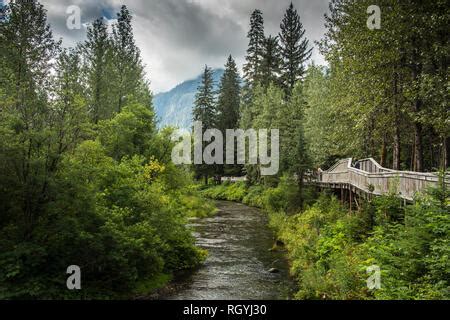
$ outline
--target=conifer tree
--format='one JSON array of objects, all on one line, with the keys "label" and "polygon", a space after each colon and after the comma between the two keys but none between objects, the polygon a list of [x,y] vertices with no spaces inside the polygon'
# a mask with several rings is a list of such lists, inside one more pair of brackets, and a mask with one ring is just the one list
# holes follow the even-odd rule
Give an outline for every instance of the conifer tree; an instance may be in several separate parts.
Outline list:
[{"label": "conifer tree", "polygon": [[309,41],[305,38],[305,29],[304,29],[297,11],[291,3],[285,14],[280,26],[281,30],[279,35],[281,44],[282,66],[282,82],[287,95],[290,96],[294,87],[296,82],[302,78],[305,72],[305,68],[304,64],[311,56],[313,50],[308,48]]},{"label": "conifer tree", "polygon": [[[217,116],[218,120],[217,125],[222,132],[223,136],[225,137],[227,129],[235,129],[238,127],[240,116],[240,94],[241,90],[240,85],[240,78],[236,64],[231,55],[230,55],[225,66],[225,71],[221,79],[218,96],[217,111]],[[240,175],[242,166],[234,165],[226,165],[224,166],[219,166],[219,173],[223,173],[233,175]],[[235,145],[235,158],[236,160],[237,148]],[[224,148],[224,156],[226,150]]]},{"label": "conifer tree", "polygon": [[278,37],[269,36],[264,42],[264,50],[262,66],[262,78],[261,83],[265,89],[268,87],[270,83],[278,84],[279,80],[281,63],[281,58],[279,48]]},{"label": "conifer tree", "polygon": [[265,38],[264,33],[264,23],[262,13],[261,11],[256,9],[251,15],[250,22],[250,30],[247,36],[249,39],[249,43],[247,51],[246,62],[243,68],[245,81],[247,86],[251,87],[257,82],[261,80],[261,67],[263,59],[264,45]]},{"label": "conifer tree", "polygon": [[84,67],[86,75],[86,81],[89,89],[88,94],[90,111],[93,122],[96,124],[101,120],[111,118],[113,114],[113,100],[110,88],[110,82],[113,75],[111,71],[111,64],[109,63],[112,54],[111,43],[108,33],[106,24],[103,18],[99,18],[87,29],[87,40],[81,46],[84,59]]},{"label": "conifer tree", "polygon": [[[193,120],[202,122],[202,135],[205,130],[215,128],[217,123],[216,103],[215,102],[214,86],[212,69],[207,66],[206,65],[202,77],[201,83],[197,90],[195,102],[193,110]],[[215,172],[216,168],[210,165],[204,164],[195,164],[194,168],[197,178],[204,177],[206,185],[208,182],[208,177]],[[195,141],[195,143],[202,143],[202,151],[206,144],[202,141]]]},{"label": "conifer tree", "polygon": [[112,66],[114,74],[114,79],[113,83],[114,89],[114,96],[113,100],[115,103],[114,111],[120,112],[125,103],[127,98],[132,96],[145,106],[150,106],[150,93],[148,90],[148,84],[145,79],[144,67],[140,55],[140,51],[135,42],[131,23],[133,18],[125,4],[117,15],[117,23],[113,24],[112,38],[111,36],[113,54],[112,61]]},{"label": "conifer tree", "polygon": [[10,83],[11,86],[7,88],[8,95],[16,98],[16,107],[23,109],[27,106],[36,105],[36,100],[37,96],[45,98],[50,79],[48,76],[52,67],[52,62],[58,52],[60,44],[55,41],[47,21],[46,12],[42,5],[35,1],[19,1],[12,2],[4,9],[5,19],[0,24],[0,53],[1,62],[4,67],[0,75],[3,87]]},{"label": "conifer tree", "polygon": [[264,35],[264,23],[262,13],[261,11],[256,9],[252,13],[250,19],[250,29],[247,36],[249,39],[249,43],[247,51],[246,62],[243,67],[244,79],[244,84],[241,99],[241,126],[244,128],[249,128],[254,118],[254,115],[252,111],[252,104],[253,92],[261,80],[262,64],[263,60],[265,36]]},{"label": "conifer tree", "polygon": [[225,66],[225,71],[221,79],[219,90],[217,107],[218,117],[218,127],[223,130],[237,128],[239,120],[240,88],[240,78],[236,64],[231,55],[230,55]]},{"label": "conifer tree", "polygon": [[214,85],[213,78],[212,69],[207,66],[205,66],[200,86],[198,87],[195,100],[195,104],[193,110],[193,121],[201,121],[205,130],[210,128],[214,128],[216,124],[216,112],[214,92]]}]

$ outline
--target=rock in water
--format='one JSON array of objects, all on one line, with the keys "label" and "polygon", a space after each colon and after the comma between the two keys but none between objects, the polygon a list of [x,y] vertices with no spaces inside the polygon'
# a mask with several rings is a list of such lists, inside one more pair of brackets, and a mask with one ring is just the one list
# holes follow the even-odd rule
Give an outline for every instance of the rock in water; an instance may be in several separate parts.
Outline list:
[{"label": "rock in water", "polygon": [[279,273],[279,269],[275,268],[272,268],[267,271],[270,273]]}]

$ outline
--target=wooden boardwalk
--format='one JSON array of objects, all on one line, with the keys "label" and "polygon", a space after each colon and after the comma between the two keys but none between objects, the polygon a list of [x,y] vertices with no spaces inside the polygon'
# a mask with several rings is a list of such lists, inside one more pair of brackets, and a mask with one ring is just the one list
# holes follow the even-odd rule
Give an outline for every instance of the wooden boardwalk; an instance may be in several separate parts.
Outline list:
[{"label": "wooden boardwalk", "polygon": [[[329,169],[325,171],[319,170],[317,175],[310,182],[323,187],[338,189],[351,191],[349,195],[351,197],[352,193],[380,195],[389,193],[391,191],[395,191],[402,198],[409,201],[413,200],[416,193],[425,191],[428,187],[437,186],[439,179],[438,175],[434,173],[427,173],[404,171],[397,171],[381,167],[374,159],[370,158],[357,161],[353,163],[351,158],[340,160]],[[446,186],[450,188],[450,176],[446,174],[445,181]]]}]

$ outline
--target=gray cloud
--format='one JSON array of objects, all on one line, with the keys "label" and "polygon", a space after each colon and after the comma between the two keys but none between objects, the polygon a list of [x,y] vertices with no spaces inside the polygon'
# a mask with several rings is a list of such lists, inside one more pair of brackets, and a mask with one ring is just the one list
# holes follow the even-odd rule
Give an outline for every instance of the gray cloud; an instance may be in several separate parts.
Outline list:
[{"label": "gray cloud", "polygon": [[[182,81],[197,76],[205,64],[215,67],[222,67],[229,53],[233,55],[241,67],[243,63],[247,44],[247,36],[250,13],[256,8],[260,9],[264,15],[266,34],[278,34],[280,21],[291,0],[123,0],[101,0],[97,1],[79,0],[41,0],[48,11],[48,17],[57,38],[62,37],[64,45],[71,46],[85,38],[85,30],[70,30],[66,28],[66,8],[71,5],[78,5],[82,11],[82,23],[89,23],[106,12],[119,11],[121,4],[126,4],[134,16],[133,25],[137,44],[141,49],[151,83],[152,91],[157,92],[167,90]],[[293,0],[294,5],[298,10],[311,45],[322,37],[324,32],[324,22],[323,15],[327,12],[328,0]],[[314,48],[313,59],[316,63],[324,63],[317,49]]]}]

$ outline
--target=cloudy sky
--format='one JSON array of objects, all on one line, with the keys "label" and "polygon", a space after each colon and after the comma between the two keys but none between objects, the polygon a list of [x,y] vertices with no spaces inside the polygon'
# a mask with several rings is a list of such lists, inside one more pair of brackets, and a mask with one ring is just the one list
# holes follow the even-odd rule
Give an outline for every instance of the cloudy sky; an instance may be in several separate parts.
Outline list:
[{"label": "cloudy sky", "polygon": [[[81,21],[86,24],[101,16],[113,20],[122,3],[128,6],[134,17],[133,25],[137,44],[140,48],[154,94],[168,90],[184,80],[193,78],[199,74],[206,63],[213,68],[222,67],[228,55],[232,54],[240,67],[242,67],[248,42],[246,37],[249,27],[249,16],[256,7],[263,12],[266,35],[279,33],[279,25],[290,0],[97,0],[41,0],[48,11],[48,19],[52,26],[55,37],[62,37],[64,46],[71,46],[84,39],[86,30],[69,30],[66,26],[67,17],[66,10],[71,5],[78,5],[81,10]],[[328,11],[328,0],[294,0],[293,2],[300,15],[311,45],[322,37],[325,30],[323,15]],[[312,59],[318,64],[324,64],[323,59],[315,47]]]}]

